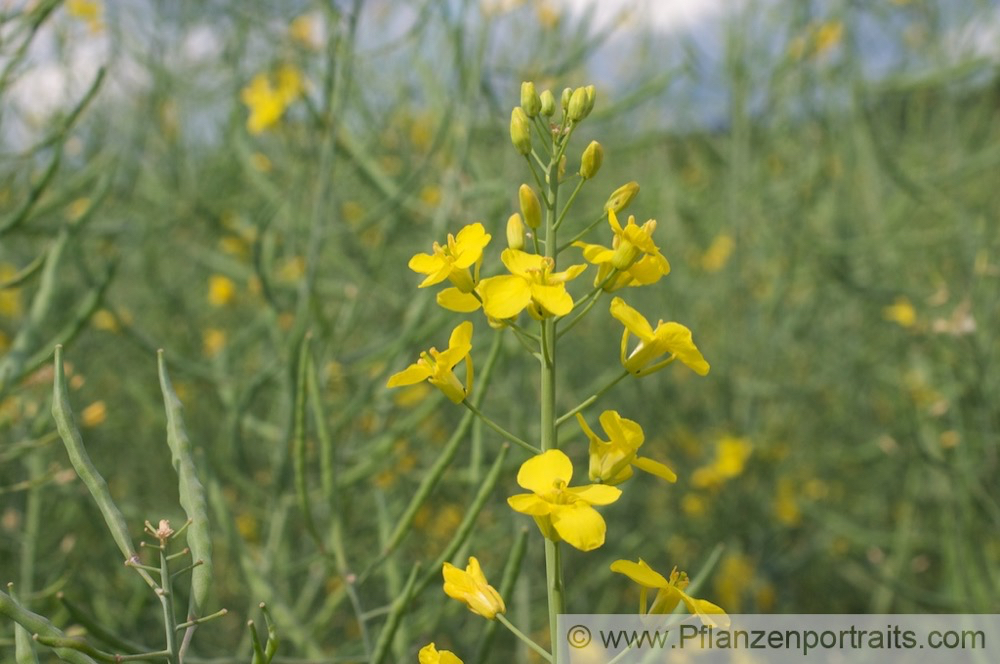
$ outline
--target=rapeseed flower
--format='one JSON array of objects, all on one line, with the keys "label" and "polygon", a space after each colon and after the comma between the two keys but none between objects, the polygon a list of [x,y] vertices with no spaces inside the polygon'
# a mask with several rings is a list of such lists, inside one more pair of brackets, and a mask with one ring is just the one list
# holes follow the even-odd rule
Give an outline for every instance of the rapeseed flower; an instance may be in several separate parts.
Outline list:
[{"label": "rapeseed flower", "polygon": [[434,643],[430,643],[422,648],[418,653],[418,660],[419,664],[463,664],[463,661],[455,655],[451,651],[445,650],[438,651]]},{"label": "rapeseed flower", "polygon": [[680,602],[684,603],[689,612],[697,616],[703,624],[713,627],[727,627],[731,621],[723,609],[710,602],[692,597],[684,591],[689,584],[687,573],[677,571],[676,567],[671,571],[669,579],[655,571],[640,558],[637,562],[626,560],[617,560],[609,566],[612,571],[624,574],[641,586],[640,603],[640,613],[646,613],[646,592],[651,589],[659,590],[647,614],[671,614]]},{"label": "rapeseed flower", "polygon": [[600,415],[599,421],[610,440],[602,440],[592,431],[581,414],[577,413],[577,420],[590,442],[589,450],[590,458],[589,474],[590,480],[612,485],[620,484],[631,477],[633,473],[632,466],[671,482],[676,482],[677,475],[665,464],[637,455],[638,448],[644,443],[644,433],[639,424],[631,420],[621,417],[617,411],[607,410]]},{"label": "rapeseed flower", "polygon": [[[655,330],[641,314],[627,304],[618,296],[611,301],[610,313],[626,327],[622,335],[620,358],[624,369],[637,376],[643,376],[662,368],[677,358],[698,374],[704,376],[709,372],[710,366],[694,343],[691,331],[680,323],[659,321]],[[639,337],[639,343],[631,353],[626,354],[629,334]],[[667,353],[671,355],[665,360],[652,364],[654,360]]]},{"label": "rapeseed flower", "polygon": [[501,320],[515,317],[526,308],[531,316],[537,319],[555,315],[562,316],[572,312],[573,300],[564,285],[586,269],[586,265],[575,265],[562,272],[554,272],[554,262],[552,258],[507,248],[501,255],[501,260],[511,274],[492,277],[482,280],[478,289],[485,313],[492,318]]},{"label": "rapeseed flower", "polygon": [[[629,216],[626,226],[622,227],[614,210],[609,208],[608,213],[609,223],[614,234],[611,248],[579,241],[572,245],[583,249],[583,257],[589,262],[598,266],[598,273],[595,279],[594,286],[603,285],[604,290],[610,292],[626,286],[640,286],[654,283],[671,271],[669,263],[652,240],[652,235],[656,227],[656,221],[651,219],[641,226],[635,224],[635,216]],[[613,269],[619,271],[611,280],[605,283]]]},{"label": "rapeseed flower", "polygon": [[533,516],[543,536],[553,541],[565,541],[579,550],[588,551],[601,547],[605,540],[606,524],[602,516],[592,506],[614,503],[621,496],[621,491],[615,487],[604,485],[590,485],[578,487],[568,487],[573,471],[571,460],[561,451],[553,449],[533,457],[522,464],[517,476],[517,484],[533,493],[519,494],[508,498],[508,505],[517,512]]},{"label": "rapeseed flower", "polygon": [[484,226],[478,222],[463,228],[456,236],[449,233],[445,247],[434,241],[432,248],[433,254],[419,253],[411,258],[408,264],[409,268],[415,272],[426,275],[425,280],[418,285],[422,288],[434,285],[446,280],[450,281],[454,287],[448,288],[439,293],[437,300],[442,307],[457,312],[469,312],[477,310],[481,303],[473,293],[479,282],[479,272],[482,262],[483,250],[491,240],[491,235],[485,232]]},{"label": "rapeseed flower", "polygon": [[250,111],[247,123],[247,129],[252,134],[259,134],[276,124],[288,107],[304,92],[305,88],[301,73],[293,66],[287,65],[280,68],[273,78],[265,73],[260,73],[252,79],[249,85],[242,90],[241,99]]},{"label": "rapeseed flower", "polygon": [[[443,353],[434,348],[422,353],[417,362],[390,377],[386,387],[414,385],[426,380],[439,389],[454,403],[461,403],[471,393],[473,378],[473,364],[470,356],[473,327],[471,322],[466,321],[460,324],[452,331],[449,341],[449,346]],[[466,364],[466,386],[453,374],[453,368],[464,359]]]},{"label": "rapeseed flower", "polygon": [[491,620],[495,619],[497,614],[505,613],[506,609],[502,597],[487,581],[476,558],[470,556],[468,565],[464,571],[447,562],[443,563],[444,592],[450,597],[466,604],[470,611]]}]

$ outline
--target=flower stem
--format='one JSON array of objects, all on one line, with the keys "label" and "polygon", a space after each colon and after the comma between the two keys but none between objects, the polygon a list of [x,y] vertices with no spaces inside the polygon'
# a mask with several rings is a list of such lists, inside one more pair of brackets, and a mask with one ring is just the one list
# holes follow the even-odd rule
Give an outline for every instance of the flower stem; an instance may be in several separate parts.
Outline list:
[{"label": "flower stem", "polygon": [[553,661],[552,655],[513,625],[503,614],[498,613],[496,616],[497,620],[501,623],[517,637],[523,641],[529,647],[541,656],[545,661],[549,662]]},{"label": "flower stem", "polygon": [[559,217],[554,226],[557,231],[561,226],[567,213],[571,207],[577,195],[586,181],[581,177],[576,187],[570,196]]},{"label": "flower stem", "polygon": [[597,392],[586,399],[577,406],[558,418],[555,423],[557,428],[571,418],[577,413],[581,411],[595,402],[602,396],[619,382],[629,375],[629,371],[624,371]]},{"label": "flower stem", "polygon": [[483,414],[481,410],[472,404],[467,399],[461,402],[479,418],[484,424],[492,429],[511,442],[518,445],[534,455],[540,454],[542,450],[515,435]]}]

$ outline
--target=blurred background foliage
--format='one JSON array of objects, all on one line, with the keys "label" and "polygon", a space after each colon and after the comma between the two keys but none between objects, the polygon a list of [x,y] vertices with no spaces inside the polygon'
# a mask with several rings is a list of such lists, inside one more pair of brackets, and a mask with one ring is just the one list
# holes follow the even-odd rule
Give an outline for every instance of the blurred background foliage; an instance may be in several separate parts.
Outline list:
[{"label": "blurred background foliage", "polygon": [[[629,295],[641,313],[687,324],[713,368],[705,379],[679,368],[621,384],[588,417],[610,407],[643,424],[648,456],[671,461],[681,480],[668,488],[645,476],[608,509],[609,547],[567,559],[571,607],[581,611],[631,611],[634,591],[606,572],[612,559],[626,557],[696,571],[721,544],[723,550],[702,594],[732,612],[998,612],[1000,592],[1000,425],[997,327],[1000,297],[1000,53],[1000,7],[988,0],[748,1],[680,33],[658,28],[641,9],[608,17],[553,2],[383,1],[54,2],[4,3],[0,32],[0,581],[14,581],[27,605],[66,627],[75,621],[58,593],[116,632],[156,642],[155,600],[127,569],[60,446],[50,416],[52,347],[65,343],[74,403],[89,451],[138,537],[144,520],[182,519],[165,437],[154,350],[164,347],[211,500],[215,546],[215,601],[232,613],[195,639],[200,656],[220,659],[249,646],[243,621],[263,599],[275,610],[287,656],[360,660],[415,559],[430,566],[453,535],[497,452],[497,437],[474,426],[396,552],[359,584],[349,583],[369,567],[463,413],[423,386],[390,394],[384,381],[430,345],[442,346],[453,321],[405,266],[410,256],[476,220],[492,231],[494,262],[526,170],[507,139],[507,119],[522,79],[553,89],[596,82],[599,100],[578,147],[598,138],[606,149],[604,168],[580,196],[578,229],[589,223],[611,190],[633,179],[643,187],[629,212],[660,221],[659,242],[674,269],[661,286]],[[564,339],[560,408],[569,409],[616,371],[620,326],[598,309]],[[291,440],[296,361],[309,331],[317,378],[306,450],[314,521],[341,546],[333,568],[309,536],[295,492]],[[400,662],[429,640],[474,651],[482,625],[442,599],[436,578],[419,595],[393,646]],[[490,415],[530,438],[537,390],[533,366],[509,339],[485,402]],[[525,520],[505,507],[521,452],[515,452],[465,547],[498,575]],[[542,624],[541,544],[532,539],[509,606],[521,625]],[[571,422],[561,432],[570,454],[583,455],[584,439]],[[0,628],[0,655],[12,652],[12,628]],[[334,460],[335,475],[320,477],[321,455]],[[498,662],[516,645],[498,636]]]}]

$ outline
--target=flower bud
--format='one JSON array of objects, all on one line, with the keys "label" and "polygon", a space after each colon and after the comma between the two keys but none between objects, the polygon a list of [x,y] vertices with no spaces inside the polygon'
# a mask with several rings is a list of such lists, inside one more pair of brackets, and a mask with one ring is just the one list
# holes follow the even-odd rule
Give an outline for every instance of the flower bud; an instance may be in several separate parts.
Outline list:
[{"label": "flower bud", "polygon": [[547,89],[540,94],[540,111],[543,116],[550,117],[555,113],[555,100],[552,91]]},{"label": "flower bud", "polygon": [[541,102],[536,90],[533,82],[522,82],[521,87],[521,106],[524,110],[525,114],[530,118],[534,118],[539,113],[541,106]]},{"label": "flower bud", "polygon": [[573,122],[579,122],[586,116],[588,95],[585,88],[580,87],[574,90],[571,96],[568,106],[568,117]]},{"label": "flower bud", "polygon": [[507,242],[510,249],[519,250],[523,250],[525,242],[525,236],[524,225],[520,213],[514,213],[508,218],[506,229]]},{"label": "flower bud", "polygon": [[596,141],[591,141],[583,153],[581,160],[580,175],[585,179],[589,179],[595,176],[601,167],[603,160],[603,147]]},{"label": "flower bud", "polygon": [[573,94],[573,89],[567,87],[562,91],[561,96],[561,106],[564,112],[568,112],[568,109],[572,94]]},{"label": "flower bud", "polygon": [[586,99],[585,113],[583,117],[589,116],[594,107],[596,99],[596,87],[592,84],[585,87]]},{"label": "flower bud", "polygon": [[621,186],[612,193],[607,200],[604,206],[605,212],[612,210],[616,213],[620,212],[628,206],[637,194],[639,190],[639,184],[633,181]]},{"label": "flower bud", "polygon": [[520,154],[526,156],[531,153],[531,132],[530,121],[524,110],[520,107],[515,107],[512,112],[511,117],[510,132],[512,143]]},{"label": "flower bud", "polygon": [[524,222],[530,228],[535,229],[539,227],[541,223],[541,209],[539,199],[531,187],[526,184],[522,184],[519,189],[519,201]]}]

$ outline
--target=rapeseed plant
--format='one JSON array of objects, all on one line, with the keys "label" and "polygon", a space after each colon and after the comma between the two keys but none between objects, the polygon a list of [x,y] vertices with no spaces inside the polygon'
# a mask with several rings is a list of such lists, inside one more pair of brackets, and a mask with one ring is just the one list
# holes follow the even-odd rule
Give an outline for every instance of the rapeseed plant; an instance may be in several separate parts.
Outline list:
[{"label": "rapeseed plant", "polygon": [[[441,308],[464,315],[482,311],[496,339],[512,333],[539,363],[539,422],[536,445],[491,419],[469,397],[473,389],[472,322],[466,320],[454,328],[446,351],[428,350],[415,363],[388,378],[388,388],[429,382],[455,403],[463,405],[491,429],[532,455],[520,464],[515,482],[528,492],[511,495],[506,502],[516,512],[532,517],[544,539],[549,640],[555,650],[557,615],[566,612],[566,588],[562,568],[562,544],[585,553],[600,548],[608,539],[608,524],[597,508],[617,502],[634,467],[673,483],[678,478],[669,466],[637,454],[646,437],[640,424],[609,408],[598,418],[608,440],[594,434],[582,412],[630,375],[641,378],[679,360],[700,376],[711,368],[694,342],[691,331],[680,323],[658,321],[656,328],[619,296],[611,299],[609,314],[624,325],[620,356],[623,372],[562,416],[556,414],[558,340],[590,312],[603,294],[624,288],[653,285],[670,272],[670,265],[653,238],[658,223],[652,218],[640,225],[631,214],[623,225],[618,216],[636,197],[640,185],[631,181],[612,192],[597,217],[563,245],[557,238],[582,187],[593,178],[604,163],[603,146],[592,140],[582,152],[578,173],[566,177],[567,152],[573,135],[595,106],[595,86],[564,89],[559,97],[562,113],[557,119],[556,96],[548,89],[539,94],[531,81],[521,85],[521,103],[511,111],[510,136],[515,150],[523,156],[537,188],[524,183],[518,187],[519,211],[509,215],[505,230],[507,245],[498,258],[506,273],[496,273],[498,266],[484,255],[492,236],[481,222],[466,225],[442,245],[434,242],[431,253],[418,253],[409,260],[409,268],[424,277],[420,289],[447,281],[452,285],[436,296]],[[475,556],[470,556],[465,570],[443,561],[444,592],[481,616],[501,623],[546,661],[554,662],[559,655],[546,649],[505,617],[506,607],[501,593],[488,583]],[[650,612],[668,613],[681,604],[707,624],[722,624],[728,620],[720,607],[687,594],[688,577],[675,569],[667,579],[641,561],[619,560],[611,568],[634,579],[643,587],[642,613],[646,613],[645,591],[659,590]],[[573,487],[574,462],[558,443],[557,428],[575,416],[588,442],[588,472],[591,484]],[[438,651],[432,642],[419,652],[419,662],[461,662],[452,652]],[[576,296],[570,288],[589,265],[597,265],[597,274],[590,291]],[[611,231],[610,247],[587,242],[584,238],[606,218]],[[568,262],[561,254],[572,248],[581,249],[585,263]],[[575,183],[575,189],[560,206],[560,187],[564,180]],[[452,371],[463,359],[468,365],[464,384]],[[639,343],[629,352],[629,337],[636,336]]]}]

